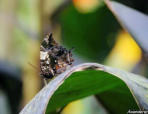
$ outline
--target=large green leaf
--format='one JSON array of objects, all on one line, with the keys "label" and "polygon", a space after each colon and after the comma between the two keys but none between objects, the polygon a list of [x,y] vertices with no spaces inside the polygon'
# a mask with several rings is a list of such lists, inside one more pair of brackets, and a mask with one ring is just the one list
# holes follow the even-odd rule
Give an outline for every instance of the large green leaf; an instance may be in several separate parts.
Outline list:
[{"label": "large green leaf", "polygon": [[113,1],[111,2],[108,0],[106,2],[109,8],[112,12],[123,27],[130,33],[140,46],[142,49],[148,53],[148,37],[147,39],[148,35],[148,16],[134,9],[128,7],[124,5],[117,2],[113,2]]},{"label": "large green leaf", "polygon": [[116,35],[119,28],[119,24],[118,24],[113,16],[106,6],[102,3],[103,4],[99,3],[101,4],[97,10],[91,13],[83,14],[77,11],[75,7],[71,4],[65,8],[64,9],[60,14],[58,18],[60,22],[61,26],[62,34],[62,39],[64,44],[70,48],[75,47],[75,48],[74,52],[85,59],[89,59],[91,61],[97,61],[102,62],[108,54],[112,48],[113,47]]},{"label": "large green leaf", "polygon": [[90,95],[97,94],[99,97],[99,99],[103,105],[108,111],[113,113],[116,114],[125,114],[130,109],[139,110],[148,109],[148,81],[147,79],[137,75],[130,73],[125,72],[120,70],[94,63],[84,63],[86,64],[81,64],[73,67],[60,75],[51,80],[48,85],[43,88],[32,100],[29,104],[27,104],[23,110],[22,109],[21,114],[42,114],[46,112],[47,114],[51,113],[57,109],[64,106],[70,102],[74,100],[82,98]]}]

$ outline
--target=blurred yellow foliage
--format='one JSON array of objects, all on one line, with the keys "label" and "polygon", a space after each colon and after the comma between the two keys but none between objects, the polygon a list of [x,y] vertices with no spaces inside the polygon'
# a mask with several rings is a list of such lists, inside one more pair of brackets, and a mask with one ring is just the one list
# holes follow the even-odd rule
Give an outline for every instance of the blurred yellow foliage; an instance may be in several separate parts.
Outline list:
[{"label": "blurred yellow foliage", "polygon": [[94,11],[99,5],[100,1],[101,0],[73,0],[73,2],[75,6],[78,10],[79,11],[82,13],[86,13]]},{"label": "blurred yellow foliage", "polygon": [[81,101],[82,100],[79,100],[72,102],[66,106],[62,112],[62,114],[82,114],[83,112],[83,105]]},{"label": "blurred yellow foliage", "polygon": [[117,40],[115,45],[108,58],[106,62],[107,65],[120,68],[128,70],[130,70],[138,63],[141,58],[141,50],[133,39],[127,32],[123,31],[121,31],[117,37]]}]

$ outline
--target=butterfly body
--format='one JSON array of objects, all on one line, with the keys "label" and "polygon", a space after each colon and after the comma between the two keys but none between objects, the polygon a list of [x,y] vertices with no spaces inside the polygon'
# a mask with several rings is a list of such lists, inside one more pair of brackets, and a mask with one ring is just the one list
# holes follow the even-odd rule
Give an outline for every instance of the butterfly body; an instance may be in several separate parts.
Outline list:
[{"label": "butterfly body", "polygon": [[62,72],[66,71],[67,67],[71,65],[74,60],[72,59],[72,55],[71,50],[67,50],[67,49],[61,46],[53,39],[52,34],[48,35],[47,35],[46,39],[45,37],[41,44],[40,51],[40,75],[47,79],[50,79],[57,75],[62,73]]}]

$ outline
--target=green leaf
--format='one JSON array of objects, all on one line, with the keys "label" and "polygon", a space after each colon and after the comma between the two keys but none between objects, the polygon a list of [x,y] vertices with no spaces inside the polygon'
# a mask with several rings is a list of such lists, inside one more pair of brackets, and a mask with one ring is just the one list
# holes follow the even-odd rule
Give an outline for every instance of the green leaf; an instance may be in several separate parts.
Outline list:
[{"label": "green leaf", "polygon": [[148,37],[147,39],[148,35],[148,16],[138,11],[128,7],[124,5],[117,2],[112,2],[114,1],[110,2],[109,0],[106,0],[106,2],[109,8],[115,16],[120,23],[133,37],[144,51],[148,52]]},{"label": "green leaf", "polygon": [[75,48],[74,52],[85,59],[92,61],[102,62],[104,60],[111,50],[114,44],[116,35],[119,28],[119,25],[111,13],[106,6],[106,5],[99,3],[101,4],[98,9],[94,12],[85,14],[78,12],[72,4],[65,8],[60,14],[58,18],[61,25],[62,35],[62,39],[64,44],[70,48],[75,47]]},{"label": "green leaf", "polygon": [[94,63],[84,63],[86,64],[81,64],[73,67],[60,75],[51,80],[48,85],[43,88],[32,100],[29,104],[27,104],[23,110],[22,109],[21,114],[41,114],[46,112],[47,114],[51,113],[57,109],[64,106],[70,102],[93,94],[99,95],[101,103],[103,103],[105,108],[111,112],[115,114],[123,114],[127,113],[128,110],[131,109],[137,110],[142,109],[148,110],[148,81],[147,79],[137,75],[130,73],[125,72],[120,70]]}]

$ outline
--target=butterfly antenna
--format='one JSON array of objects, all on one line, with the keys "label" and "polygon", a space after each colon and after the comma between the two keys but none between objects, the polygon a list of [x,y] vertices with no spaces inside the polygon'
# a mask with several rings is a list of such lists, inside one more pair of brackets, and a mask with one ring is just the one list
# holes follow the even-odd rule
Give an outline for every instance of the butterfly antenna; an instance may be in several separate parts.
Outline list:
[{"label": "butterfly antenna", "polygon": [[38,71],[38,68],[34,65],[32,63],[28,62],[29,65],[33,67],[31,68],[33,68]]},{"label": "butterfly antenna", "polygon": [[76,49],[74,48],[76,47],[73,47],[68,51],[70,52]]}]

